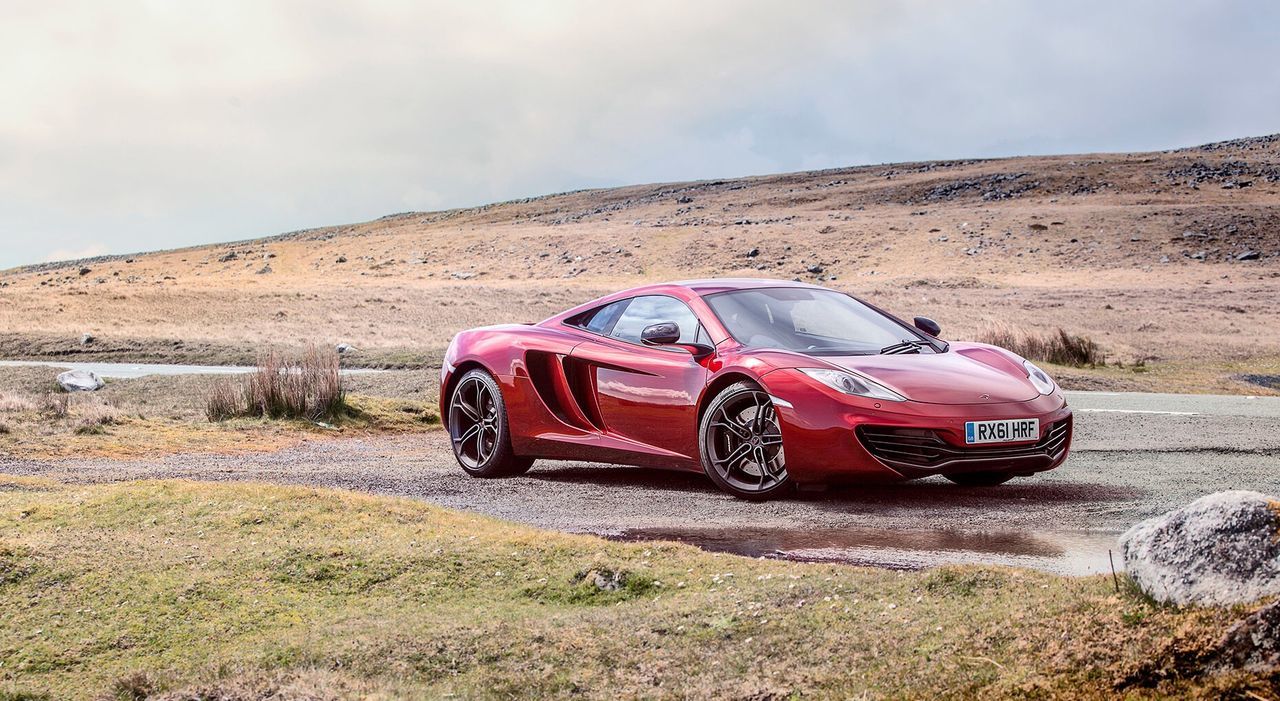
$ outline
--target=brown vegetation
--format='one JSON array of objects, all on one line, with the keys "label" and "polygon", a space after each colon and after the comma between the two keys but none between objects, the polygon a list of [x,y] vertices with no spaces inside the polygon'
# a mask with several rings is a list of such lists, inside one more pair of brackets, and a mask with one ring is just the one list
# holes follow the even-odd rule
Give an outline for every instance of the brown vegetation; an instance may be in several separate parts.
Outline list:
[{"label": "brown vegetation", "polygon": [[1055,333],[1044,334],[1016,328],[1008,324],[998,324],[987,327],[978,333],[975,340],[1007,349],[1027,359],[1074,367],[1090,367],[1104,364],[1106,360],[1097,343],[1085,336],[1070,334],[1059,327]]},{"label": "brown vegetation", "polygon": [[247,375],[221,379],[210,390],[206,404],[206,413],[210,421],[220,421],[235,417],[259,417],[276,419],[335,420],[346,410],[345,393],[337,353],[312,347],[297,357],[274,351],[268,352],[259,360],[256,371]]}]

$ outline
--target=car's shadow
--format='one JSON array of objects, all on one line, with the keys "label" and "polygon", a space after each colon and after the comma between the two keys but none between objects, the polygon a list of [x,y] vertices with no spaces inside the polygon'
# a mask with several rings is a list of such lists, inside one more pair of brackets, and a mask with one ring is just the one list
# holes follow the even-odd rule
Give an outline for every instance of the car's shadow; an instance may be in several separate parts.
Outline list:
[{"label": "car's shadow", "polygon": [[[807,503],[837,511],[850,511],[868,507],[905,506],[916,508],[967,508],[1025,502],[1029,505],[1066,504],[1129,501],[1141,497],[1145,492],[1133,488],[1087,482],[1073,482],[1032,477],[992,487],[964,487],[936,478],[896,483],[831,485],[823,491],[790,491],[783,500]],[[623,489],[644,489],[733,498],[722,492],[704,475],[680,471],[620,466],[593,466],[547,462],[540,462],[525,477],[548,482],[586,484]]]}]

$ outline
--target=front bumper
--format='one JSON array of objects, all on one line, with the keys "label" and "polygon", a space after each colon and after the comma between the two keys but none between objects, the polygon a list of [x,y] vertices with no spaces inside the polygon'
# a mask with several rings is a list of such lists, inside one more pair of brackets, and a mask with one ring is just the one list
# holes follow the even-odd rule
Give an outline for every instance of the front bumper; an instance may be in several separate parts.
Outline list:
[{"label": "front bumper", "polygon": [[[788,472],[798,484],[856,481],[893,481],[967,472],[996,471],[1022,475],[1053,469],[1066,460],[1072,436],[1072,413],[1060,390],[1028,401],[954,405],[908,401],[892,402],[844,395],[796,377],[798,373],[774,372],[762,377],[769,393],[786,401],[775,403],[784,439]],[[1039,418],[1040,434],[1035,441],[974,446],[964,444],[964,423],[971,421],[1016,418]]]}]

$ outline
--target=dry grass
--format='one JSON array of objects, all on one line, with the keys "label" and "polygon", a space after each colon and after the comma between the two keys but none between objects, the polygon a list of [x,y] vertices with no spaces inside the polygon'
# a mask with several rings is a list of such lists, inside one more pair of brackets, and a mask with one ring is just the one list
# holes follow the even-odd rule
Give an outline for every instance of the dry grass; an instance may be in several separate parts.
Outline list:
[{"label": "dry grass", "polygon": [[1027,359],[1074,367],[1090,367],[1105,364],[1106,359],[1096,342],[1086,336],[1070,334],[1061,328],[1054,333],[1040,333],[1017,328],[1007,324],[996,324],[979,331],[975,340],[1007,349]]},{"label": "dry grass", "polygon": [[14,392],[0,392],[0,413],[33,412],[37,410],[38,405],[35,399],[28,395]]},{"label": "dry grass", "polygon": [[100,401],[83,403],[78,409],[74,421],[74,433],[81,435],[99,435],[105,432],[105,428],[116,424],[122,416],[121,410],[111,405]]},{"label": "dry grass", "polygon": [[671,543],[614,543],[586,536],[553,533],[413,501],[332,491],[249,484],[139,483],[78,486],[0,478],[0,572],[9,573],[0,602],[0,690],[74,700],[117,691],[156,698],[316,698],[408,698],[1040,698],[1272,696],[1276,689],[1264,674],[1209,672],[1215,641],[1244,611],[1156,606],[1125,589],[1115,593],[1109,577],[1068,578],[1010,568],[954,567],[911,573],[731,557]]},{"label": "dry grass", "polygon": [[70,413],[71,397],[70,393],[62,392],[51,392],[46,394],[42,398],[40,408],[43,413],[51,417],[58,419],[66,419]]},{"label": "dry grass", "polygon": [[257,417],[277,419],[336,420],[346,411],[345,393],[337,352],[313,347],[298,356],[288,356],[275,351],[269,352],[259,360],[256,371],[243,377],[227,378],[214,384],[207,397],[206,414],[210,421],[220,421],[235,417]]}]

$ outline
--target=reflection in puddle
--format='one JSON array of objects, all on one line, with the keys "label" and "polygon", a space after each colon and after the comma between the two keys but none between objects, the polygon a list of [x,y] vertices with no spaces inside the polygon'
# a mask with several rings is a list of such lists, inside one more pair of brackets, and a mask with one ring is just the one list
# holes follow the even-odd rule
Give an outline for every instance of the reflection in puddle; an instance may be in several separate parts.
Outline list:
[{"label": "reflection in puddle", "polygon": [[1027,567],[1067,575],[1086,575],[1110,572],[1109,549],[1115,550],[1117,534],[1092,532],[975,532],[955,530],[900,530],[865,528],[850,528],[819,530],[751,528],[718,529],[712,528],[649,528],[627,530],[609,537],[625,541],[664,540],[686,543],[711,551],[747,556],[818,562],[831,562],[896,569],[917,569],[946,564],[989,564]]}]

